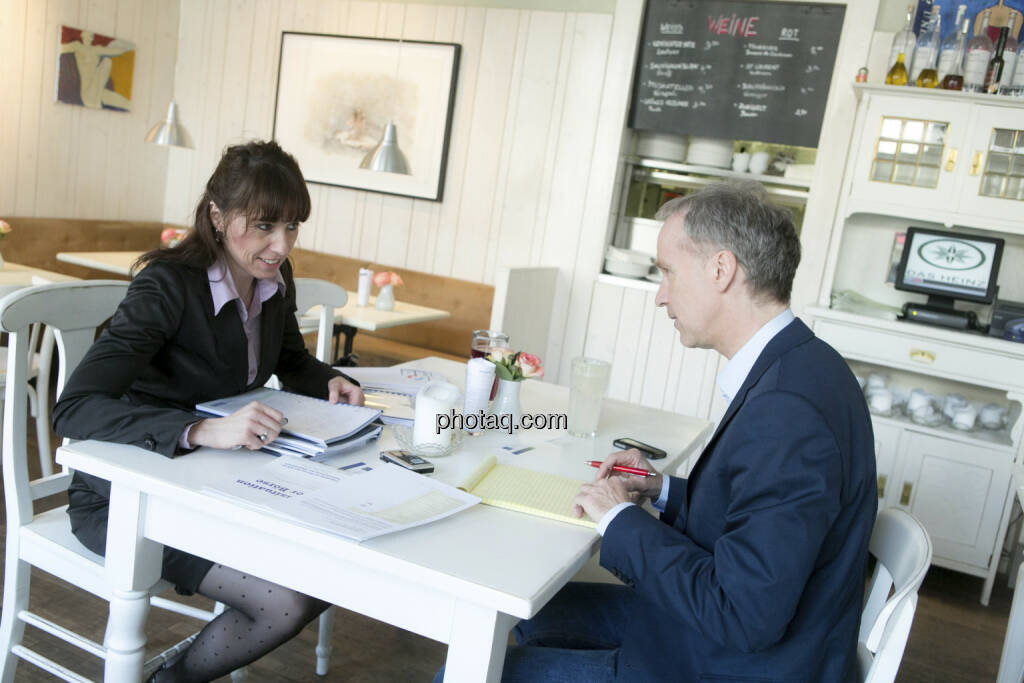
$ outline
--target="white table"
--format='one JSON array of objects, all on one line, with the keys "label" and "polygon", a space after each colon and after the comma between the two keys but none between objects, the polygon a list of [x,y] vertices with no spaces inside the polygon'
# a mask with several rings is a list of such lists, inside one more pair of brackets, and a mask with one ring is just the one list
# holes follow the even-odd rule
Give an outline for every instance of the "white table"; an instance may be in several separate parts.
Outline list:
[{"label": "white table", "polygon": [[72,281],[78,278],[55,272],[31,267],[4,260],[0,266],[0,287],[5,291],[17,288],[21,288],[43,283]]},{"label": "white table", "polygon": [[[351,355],[353,340],[357,329],[372,331],[398,326],[444,319],[452,316],[448,311],[396,301],[393,311],[378,311],[374,306],[377,297],[370,297],[370,305],[363,307],[358,306],[353,295],[344,307],[334,311],[335,334],[344,333],[345,339],[342,354],[346,358]],[[110,252],[61,252],[56,255],[56,260],[125,276],[129,276],[131,267],[143,252],[139,251],[114,251]],[[300,329],[304,334],[317,331],[319,307],[315,307],[300,318]]]},{"label": "white table", "polygon": [[[997,683],[1020,683],[1024,678],[1024,564],[1018,570],[1010,612],[998,674]],[[1024,466],[1015,466],[1013,474],[1013,485],[1016,489],[1017,498],[1020,506],[1024,509]]]},{"label": "white table", "polygon": [[[112,595],[106,642],[110,650],[105,669],[106,682],[137,681],[141,674],[145,636],[143,628],[148,607],[145,590],[159,575],[161,543],[171,545],[447,644],[446,681],[500,681],[509,630],[518,619],[532,617],[598,551],[599,537],[591,529],[482,505],[441,521],[358,544],[273,517],[201,492],[204,483],[266,460],[268,455],[206,449],[173,460],[130,446],[88,441],[59,448],[59,463],[112,481],[106,567]],[[435,460],[435,476],[449,482],[499,444],[535,445],[535,449],[522,455],[505,454],[503,460],[589,480],[594,473],[582,460],[610,452],[612,438],[629,435],[653,442],[671,453],[662,463],[672,468],[701,446],[713,426],[706,421],[608,400],[596,439],[577,439],[562,432],[522,431],[511,437],[494,433],[466,440],[458,454]],[[567,388],[528,380],[522,393],[524,411],[565,412],[568,392]],[[409,365],[442,372],[456,385],[464,381],[465,365],[432,357]],[[377,450],[395,446],[388,428],[380,442],[357,453],[338,457],[332,463],[377,462]]]}]

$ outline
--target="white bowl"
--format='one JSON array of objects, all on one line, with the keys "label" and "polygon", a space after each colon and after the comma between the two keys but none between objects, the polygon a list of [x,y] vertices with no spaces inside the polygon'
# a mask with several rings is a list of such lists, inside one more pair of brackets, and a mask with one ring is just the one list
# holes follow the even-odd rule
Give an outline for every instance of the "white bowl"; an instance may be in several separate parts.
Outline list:
[{"label": "white bowl", "polygon": [[610,261],[614,261],[618,263],[628,263],[632,264],[643,265],[647,268],[654,264],[654,259],[650,254],[639,251],[624,249],[609,245],[606,251],[606,259]]},{"label": "white bowl", "polygon": [[710,166],[721,168],[731,168],[734,144],[732,140],[711,138],[691,137],[690,143],[686,159],[687,164]]},{"label": "white bowl", "polygon": [[650,272],[650,264],[641,264],[611,259],[606,259],[605,264],[605,269],[608,273],[619,276],[633,278],[643,278]]}]

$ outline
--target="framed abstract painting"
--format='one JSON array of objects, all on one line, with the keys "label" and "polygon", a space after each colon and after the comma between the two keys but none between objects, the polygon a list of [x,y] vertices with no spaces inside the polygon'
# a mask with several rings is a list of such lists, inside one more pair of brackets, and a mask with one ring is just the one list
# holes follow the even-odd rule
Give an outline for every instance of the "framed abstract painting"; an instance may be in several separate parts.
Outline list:
[{"label": "framed abstract painting", "polygon": [[83,30],[61,25],[58,29],[58,44],[57,75],[55,99],[60,102],[92,108],[130,111],[135,53],[135,43]]},{"label": "framed abstract painting", "polygon": [[[442,199],[460,53],[459,44],[287,32],[282,35],[273,132],[273,137],[298,159],[308,182],[373,191],[436,201]],[[377,146],[389,121],[395,124],[398,145],[407,160],[408,174],[360,169],[361,160]]]}]

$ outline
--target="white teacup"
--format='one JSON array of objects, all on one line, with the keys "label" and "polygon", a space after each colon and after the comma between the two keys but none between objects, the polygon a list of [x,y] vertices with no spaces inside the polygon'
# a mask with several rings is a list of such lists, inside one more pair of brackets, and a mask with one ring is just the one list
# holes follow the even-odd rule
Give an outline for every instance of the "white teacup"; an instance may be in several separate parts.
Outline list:
[{"label": "white teacup", "polygon": [[989,403],[982,407],[978,417],[983,427],[990,429],[1001,429],[1005,424],[1007,411],[1005,407],[994,403]]},{"label": "white teacup", "polygon": [[756,174],[763,174],[768,168],[771,158],[770,153],[762,151],[754,153],[751,157],[749,165],[749,172]]},{"label": "white teacup", "polygon": [[877,373],[870,373],[867,378],[867,389],[881,389],[886,387],[887,381],[887,376]]},{"label": "white teacup", "polygon": [[927,405],[927,406],[931,407],[932,400],[930,395],[922,389],[918,388],[912,390],[907,402],[907,410],[917,416],[917,411]]},{"label": "white teacup", "polygon": [[969,405],[955,410],[952,419],[952,423],[955,428],[963,430],[969,430],[974,428],[977,413],[974,405]]},{"label": "white teacup", "polygon": [[892,410],[893,400],[891,392],[886,389],[876,389],[869,393],[867,398],[870,410],[876,413],[887,413]]},{"label": "white teacup", "polygon": [[943,403],[943,413],[948,419],[952,420],[956,411],[969,405],[969,403],[964,396],[957,394],[947,394]]},{"label": "white teacup", "polygon": [[907,407],[913,418],[918,420],[925,421],[933,419],[936,414],[935,408],[930,401],[911,408]]},{"label": "white teacup", "polygon": [[751,154],[744,152],[738,152],[733,155],[732,162],[732,170],[736,172],[747,172],[750,164]]}]

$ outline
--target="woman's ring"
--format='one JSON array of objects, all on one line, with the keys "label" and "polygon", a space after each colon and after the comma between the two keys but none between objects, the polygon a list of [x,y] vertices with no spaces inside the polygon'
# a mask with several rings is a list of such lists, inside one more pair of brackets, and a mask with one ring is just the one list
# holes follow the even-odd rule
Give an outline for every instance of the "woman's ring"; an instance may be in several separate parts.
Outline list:
[{"label": "woman's ring", "polygon": [[263,433],[258,435],[258,437],[261,442],[266,441],[268,435],[267,431]]}]

